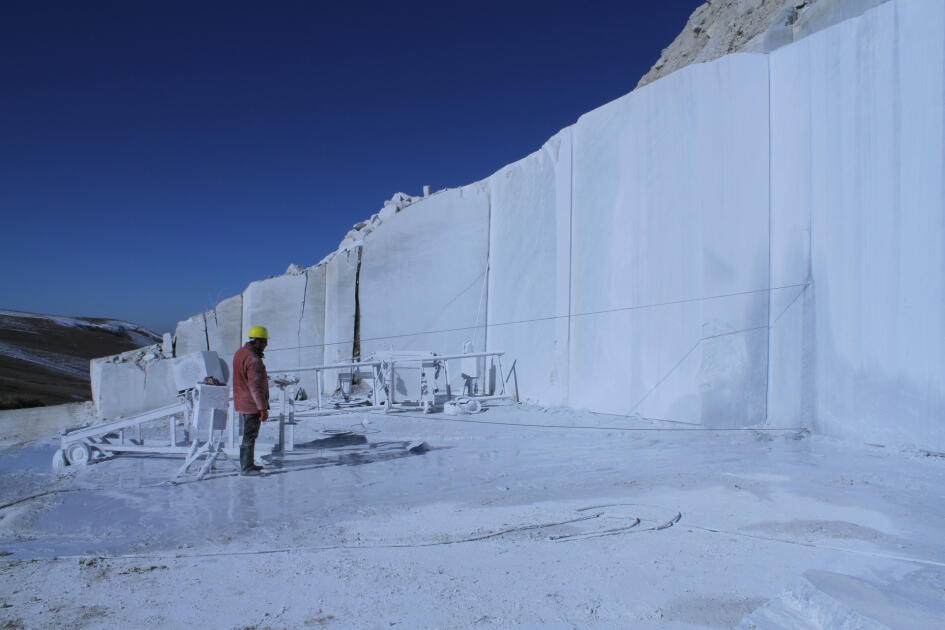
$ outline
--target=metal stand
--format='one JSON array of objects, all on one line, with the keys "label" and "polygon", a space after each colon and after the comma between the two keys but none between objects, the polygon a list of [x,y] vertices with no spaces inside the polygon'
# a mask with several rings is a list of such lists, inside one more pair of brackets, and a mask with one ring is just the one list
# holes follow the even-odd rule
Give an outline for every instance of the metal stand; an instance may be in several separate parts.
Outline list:
[{"label": "metal stand", "polygon": [[[488,352],[440,355],[430,352],[419,352],[413,351],[372,357],[364,361],[304,367],[291,371],[295,373],[309,371],[315,371],[316,393],[315,408],[296,412],[294,418],[376,410],[392,411],[398,409],[431,412],[444,402],[455,399],[450,380],[450,361],[461,360],[464,366],[476,365],[472,395],[481,400],[518,399],[517,385],[514,393],[507,393],[506,384],[507,378],[502,365],[503,352]],[[347,401],[330,407],[323,395],[324,374],[330,371],[337,371],[345,375],[343,382],[372,380],[371,398],[364,400],[367,404],[347,406]],[[397,394],[398,370],[418,373],[416,387],[417,397],[409,400],[399,400]],[[498,371],[497,378],[493,379],[488,378],[494,369]],[[485,370],[479,367],[480,363],[487,363]]]},{"label": "metal stand", "polygon": [[[236,463],[229,460],[223,445],[228,426],[229,391],[227,387],[202,384],[198,384],[196,390],[196,401],[193,406],[192,421],[193,436],[190,450],[184,463],[177,472],[178,477],[185,474],[196,461],[203,457],[205,461],[196,475],[199,480],[212,469],[219,458],[228,462],[238,470]],[[205,424],[208,431],[207,439],[202,445],[199,441],[201,430]]]}]

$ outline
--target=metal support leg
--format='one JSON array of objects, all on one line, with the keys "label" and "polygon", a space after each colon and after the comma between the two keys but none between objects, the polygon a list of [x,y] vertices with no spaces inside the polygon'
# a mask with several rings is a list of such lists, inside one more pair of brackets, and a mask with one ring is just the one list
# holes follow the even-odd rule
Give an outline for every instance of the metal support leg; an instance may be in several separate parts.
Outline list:
[{"label": "metal support leg", "polygon": [[377,407],[378,403],[378,386],[381,374],[380,369],[378,365],[371,365],[372,373],[372,405]]},{"label": "metal support leg", "polygon": [[282,388],[281,395],[281,411],[279,415],[279,434],[277,450],[280,454],[285,454],[285,431],[286,409],[286,392],[285,388]]},{"label": "metal support leg", "polygon": [[445,388],[447,400],[452,400],[451,385],[449,367],[449,361],[445,360],[441,363],[443,363],[444,371],[446,382],[446,388]]},{"label": "metal support leg", "polygon": [[395,363],[392,359],[389,363],[389,375],[387,380],[388,386],[388,402],[385,412],[389,412],[395,402]]},{"label": "metal support leg", "polygon": [[294,451],[295,441],[295,416],[294,412],[290,411],[288,417],[288,429],[286,433],[287,445],[286,450],[290,452]]},{"label": "metal support leg", "polygon": [[499,379],[501,383],[501,395],[505,395],[506,391],[505,390],[505,378],[502,366],[501,356],[497,356],[497,362],[499,373]]},{"label": "metal support leg", "polygon": [[237,431],[236,422],[236,417],[234,401],[232,399],[229,404],[227,427],[227,449],[231,451],[235,449],[235,439]]}]

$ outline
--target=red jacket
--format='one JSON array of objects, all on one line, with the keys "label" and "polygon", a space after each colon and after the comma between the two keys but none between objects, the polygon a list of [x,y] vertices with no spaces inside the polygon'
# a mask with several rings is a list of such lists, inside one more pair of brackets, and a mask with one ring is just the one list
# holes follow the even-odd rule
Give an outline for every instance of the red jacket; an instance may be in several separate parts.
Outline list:
[{"label": "red jacket", "polygon": [[252,414],[269,409],[269,391],[267,371],[261,355],[249,341],[248,342],[235,353],[233,361],[233,375],[232,379],[235,411],[239,413]]}]

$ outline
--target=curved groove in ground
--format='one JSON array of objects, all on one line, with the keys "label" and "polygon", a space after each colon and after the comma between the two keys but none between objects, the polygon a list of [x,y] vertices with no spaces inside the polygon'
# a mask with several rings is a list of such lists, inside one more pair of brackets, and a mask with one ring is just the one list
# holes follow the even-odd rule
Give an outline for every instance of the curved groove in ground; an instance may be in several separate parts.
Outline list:
[{"label": "curved groove in ground", "polygon": [[633,522],[629,525],[623,527],[604,530],[597,532],[578,534],[574,534],[555,536],[551,536],[550,539],[557,542],[562,541],[577,540],[611,535],[624,532],[633,528],[640,524],[641,520],[637,517],[633,517]]},{"label": "curved groove in ground", "polygon": [[675,516],[667,522],[651,527],[640,529],[632,529],[640,523],[640,519],[635,517],[635,522],[629,526],[596,532],[566,536],[554,537],[551,539],[555,542],[568,542],[582,540],[599,537],[617,535],[627,533],[638,533],[663,530],[673,526],[681,519],[681,513],[677,512]]}]

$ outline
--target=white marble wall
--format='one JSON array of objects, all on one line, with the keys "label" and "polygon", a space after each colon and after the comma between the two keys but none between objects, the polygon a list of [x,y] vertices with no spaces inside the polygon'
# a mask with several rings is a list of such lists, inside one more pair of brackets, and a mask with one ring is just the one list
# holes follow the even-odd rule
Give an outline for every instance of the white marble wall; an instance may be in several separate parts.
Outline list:
[{"label": "white marble wall", "polygon": [[[361,354],[363,358],[375,351],[400,350],[425,350],[446,354],[462,353],[464,340],[470,340],[478,352],[485,349],[488,289],[489,227],[489,192],[487,186],[481,183],[437,193],[392,216],[365,239],[359,285]],[[457,363],[454,378],[454,385],[460,383]]]},{"label": "white marble wall", "polygon": [[[306,280],[303,308],[299,331],[299,363],[301,367],[309,367],[323,364],[325,351],[326,282],[327,270],[327,265],[320,265],[304,270]],[[314,396],[316,392],[314,371],[303,371],[298,373],[301,379],[301,384],[309,396]]]},{"label": "white marble wall", "polygon": [[[355,292],[360,253],[360,246],[351,250],[340,252],[326,263],[325,287],[324,352],[323,358],[324,364],[328,365],[351,360],[353,356],[355,317]],[[331,393],[336,387],[337,374],[327,372],[323,386],[324,393]]]},{"label": "white marble wall", "polygon": [[246,341],[250,329],[256,325],[266,327],[269,333],[269,342],[266,352],[266,364],[270,373],[296,369],[301,366],[300,337],[300,328],[306,289],[306,274],[283,275],[251,283],[243,293],[242,340]]},{"label": "white marble wall", "polygon": [[811,97],[807,63],[801,62],[803,48],[793,44],[769,57],[771,82],[770,92],[771,142],[771,239],[770,270],[772,287],[780,287],[771,292],[769,361],[768,422],[771,427],[811,426],[813,409],[813,330],[811,316],[813,288],[810,280],[811,218],[810,211],[812,199],[811,176]]},{"label": "white marble wall", "polygon": [[602,411],[721,426],[744,426],[764,420],[768,267],[768,209],[767,59],[760,55],[733,55],[712,63],[690,66],[581,117],[574,129],[570,405]]},{"label": "white marble wall", "polygon": [[772,55],[774,105],[771,119],[776,163],[789,170],[776,172],[775,216],[797,213],[787,224],[780,259],[784,277],[801,277],[804,251],[787,251],[793,232],[803,232],[804,217],[810,215],[811,322],[788,320],[802,334],[794,342],[813,347],[813,366],[809,384],[792,369],[783,386],[789,394],[772,400],[772,414],[796,415],[797,398],[811,397],[814,427],[823,433],[883,444],[945,451],[945,270],[945,113],[945,3],[916,0],[894,0],[800,41]]},{"label": "white marble wall", "polygon": [[553,137],[537,152],[500,170],[487,180],[491,193],[490,239],[489,247],[488,349],[507,353],[504,368],[511,369],[513,361],[522,399],[553,405],[566,405],[568,397],[568,343],[570,274],[571,164],[571,128],[567,128]]}]

